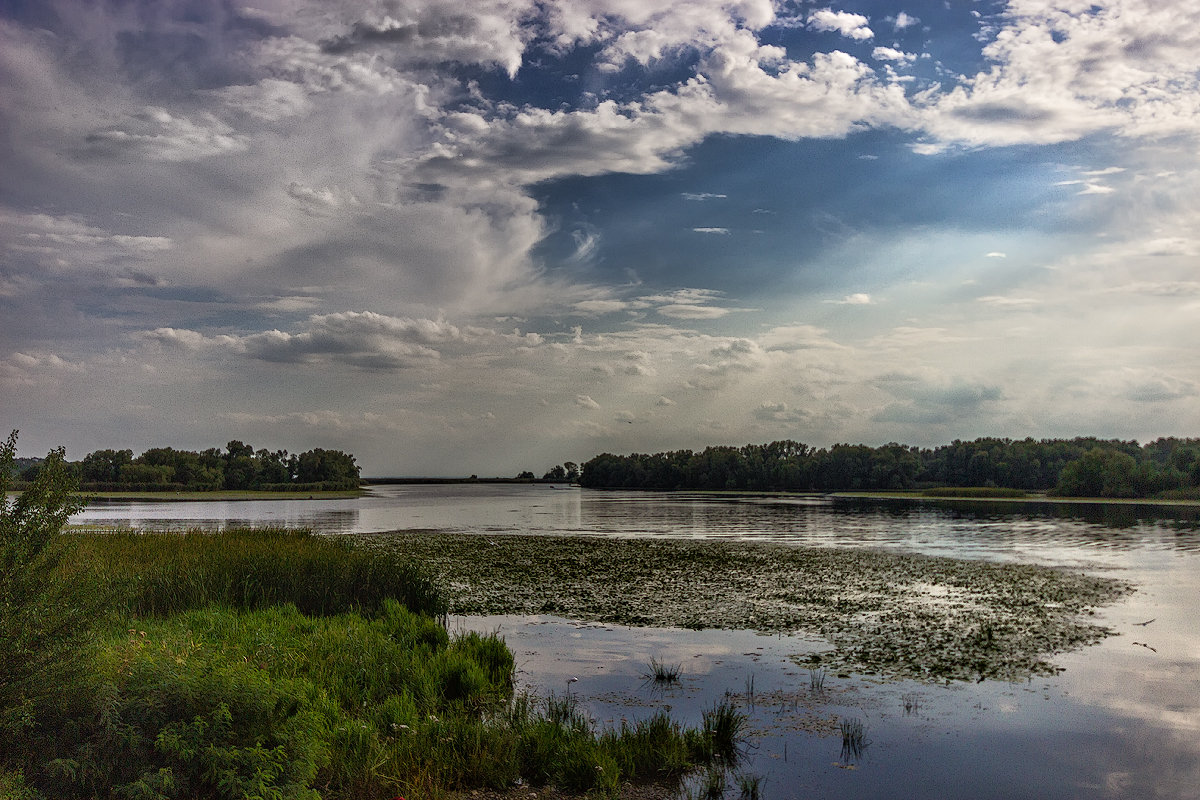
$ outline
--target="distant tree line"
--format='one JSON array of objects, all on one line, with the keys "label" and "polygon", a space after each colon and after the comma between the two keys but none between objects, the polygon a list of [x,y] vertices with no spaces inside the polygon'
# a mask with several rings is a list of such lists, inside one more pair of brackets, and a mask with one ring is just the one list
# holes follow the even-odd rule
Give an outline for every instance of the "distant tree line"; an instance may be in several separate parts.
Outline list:
[{"label": "distant tree line", "polygon": [[1048,492],[1062,496],[1116,497],[1189,496],[1200,498],[1200,439],[1161,438],[1142,446],[1138,442],[1081,437],[1072,439],[1022,439],[982,438],[967,442],[958,440],[929,450],[891,442],[880,447],[844,444],[819,449],[791,440],[743,446],[713,446],[696,453],[690,450],[620,456],[604,452],[583,464],[578,482],[588,488],[694,489],[805,492],[906,490],[939,487],[993,487]]},{"label": "distant tree line", "polygon": [[[353,456],[337,450],[315,449],[292,455],[285,450],[257,449],[234,439],[224,449],[212,448],[197,452],[169,448],[151,448],[135,458],[131,449],[105,449],[89,453],[81,461],[68,463],[83,491],[205,491],[228,490],[311,491],[355,489],[360,485],[360,471]],[[42,466],[38,460],[22,469],[21,481],[32,481]]]}]

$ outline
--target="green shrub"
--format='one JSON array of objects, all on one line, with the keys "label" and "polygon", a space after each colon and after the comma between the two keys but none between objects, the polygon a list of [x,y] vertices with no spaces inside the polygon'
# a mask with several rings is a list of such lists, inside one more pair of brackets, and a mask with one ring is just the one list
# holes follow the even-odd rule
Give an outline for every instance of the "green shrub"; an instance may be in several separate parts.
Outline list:
[{"label": "green shrub", "polygon": [[16,499],[9,499],[18,433],[14,430],[0,449],[0,743],[0,768],[9,759],[19,759],[24,752],[39,750],[39,739],[88,694],[87,682],[90,671],[88,647],[91,626],[101,600],[90,583],[58,579],[58,568],[64,557],[60,533],[70,515],[83,506],[74,493],[74,477],[66,465],[62,448],[49,453],[36,477]]}]

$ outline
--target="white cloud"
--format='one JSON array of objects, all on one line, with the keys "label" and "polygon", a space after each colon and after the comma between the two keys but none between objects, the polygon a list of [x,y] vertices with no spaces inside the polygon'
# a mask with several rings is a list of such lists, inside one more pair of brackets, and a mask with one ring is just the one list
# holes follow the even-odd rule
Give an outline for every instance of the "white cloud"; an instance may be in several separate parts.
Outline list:
[{"label": "white cloud", "polygon": [[[1200,115],[1200,7],[1164,6],[1151,0],[1115,0],[1104,5],[1078,4],[1066,7],[1041,0],[1011,0],[1003,26],[983,52],[993,65],[945,93],[928,94],[922,124],[939,142],[972,145],[1042,144],[1075,140],[1106,129],[1129,137],[1195,136]],[[939,143],[927,142],[926,146],[936,152]]]},{"label": "white cloud", "polygon": [[729,235],[731,231],[727,228],[723,227],[696,227],[692,229],[694,232],[706,234]]},{"label": "white cloud", "polygon": [[167,346],[194,351],[226,352],[265,362],[290,363],[333,363],[373,370],[389,370],[431,364],[442,356],[436,346],[459,340],[464,336],[458,328],[442,320],[397,318],[370,312],[346,312],[311,316],[306,329],[296,334],[276,330],[240,335],[224,334],[210,337],[194,330],[163,328],[141,334],[144,340]]},{"label": "white cloud", "polygon": [[875,303],[870,294],[866,293],[856,293],[845,296],[842,300],[828,300],[823,302],[842,305],[870,305]]},{"label": "white cloud", "polygon": [[721,318],[729,314],[729,309],[716,307],[682,304],[668,304],[657,308],[657,313],[665,317],[676,319],[700,320]]},{"label": "white cloud", "polygon": [[1028,309],[1041,305],[1042,301],[1036,298],[990,295],[977,298],[978,302],[993,306],[1014,309]]},{"label": "white cloud", "polygon": [[573,310],[577,313],[589,316],[595,316],[622,311],[630,307],[628,302],[620,300],[599,299],[579,301],[573,305]]},{"label": "white cloud", "polygon": [[874,48],[872,52],[872,58],[877,60],[895,62],[906,64],[914,63],[916,59],[916,55],[891,48],[882,46]]},{"label": "white cloud", "polygon": [[901,10],[892,21],[894,29],[898,31],[906,29],[915,25],[920,22],[919,18],[910,15]]},{"label": "white cloud", "polygon": [[580,394],[575,396],[575,405],[585,409],[594,410],[601,408],[600,404],[589,396],[584,394]]},{"label": "white cloud", "polygon": [[867,17],[849,12],[835,12],[830,9],[822,9],[811,13],[808,18],[808,25],[812,30],[836,32],[845,37],[860,41],[873,38],[874,34],[869,27]]},{"label": "white cloud", "polygon": [[247,138],[237,134],[229,126],[210,114],[201,115],[198,121],[172,115],[164,108],[148,107],[113,126],[91,132],[84,138],[91,153],[108,156],[143,158],[153,161],[179,162],[206,158],[246,150],[249,145]]}]

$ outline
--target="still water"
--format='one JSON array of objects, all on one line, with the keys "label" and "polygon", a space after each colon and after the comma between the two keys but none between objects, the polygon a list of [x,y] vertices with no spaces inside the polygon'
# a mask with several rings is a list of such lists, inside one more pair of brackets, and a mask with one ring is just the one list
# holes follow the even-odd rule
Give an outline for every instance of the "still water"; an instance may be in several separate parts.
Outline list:
[{"label": "still water", "polygon": [[[752,735],[740,770],[763,778],[764,797],[937,798],[1200,798],[1200,509],[1086,505],[930,504],[601,492],[543,486],[381,486],[359,500],[95,503],[71,521],[89,526],[157,529],[218,528],[234,525],[288,525],[344,535],[427,529],[465,532],[754,539],[818,546],[862,547],[980,559],[1040,563],[1119,577],[1137,585],[1136,593],[1096,613],[1099,621],[1119,633],[1100,644],[1055,658],[1062,674],[1023,682],[939,685],[826,675],[822,689],[791,657],[825,647],[817,640],[740,632],[611,627],[549,617],[463,617],[452,621],[455,628],[501,631],[518,657],[520,685],[544,694],[571,692],[601,725],[639,719],[662,707],[689,723],[729,692],[750,716]],[[683,668],[679,686],[658,688],[644,678],[651,659]],[[866,745],[857,753],[844,751],[838,726],[844,719],[863,723]]]}]

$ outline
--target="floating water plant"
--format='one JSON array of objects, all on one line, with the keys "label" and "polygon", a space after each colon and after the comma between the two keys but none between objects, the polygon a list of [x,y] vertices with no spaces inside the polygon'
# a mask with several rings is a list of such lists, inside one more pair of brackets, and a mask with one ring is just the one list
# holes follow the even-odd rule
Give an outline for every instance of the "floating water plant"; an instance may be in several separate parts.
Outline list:
[{"label": "floating water plant", "polygon": [[478,535],[424,531],[363,537],[363,546],[396,551],[431,568],[446,590],[453,614],[553,614],[581,620],[668,627],[714,627],[819,635],[835,647],[820,654],[820,666],[834,674],[869,672],[888,677],[934,681],[992,679],[1015,680],[1056,671],[1051,656],[1097,642],[1112,633],[1088,619],[1089,612],[1132,591],[1127,582],[1049,567],[841,548],[822,548],[746,542],[505,535],[494,547],[480,548]]}]

